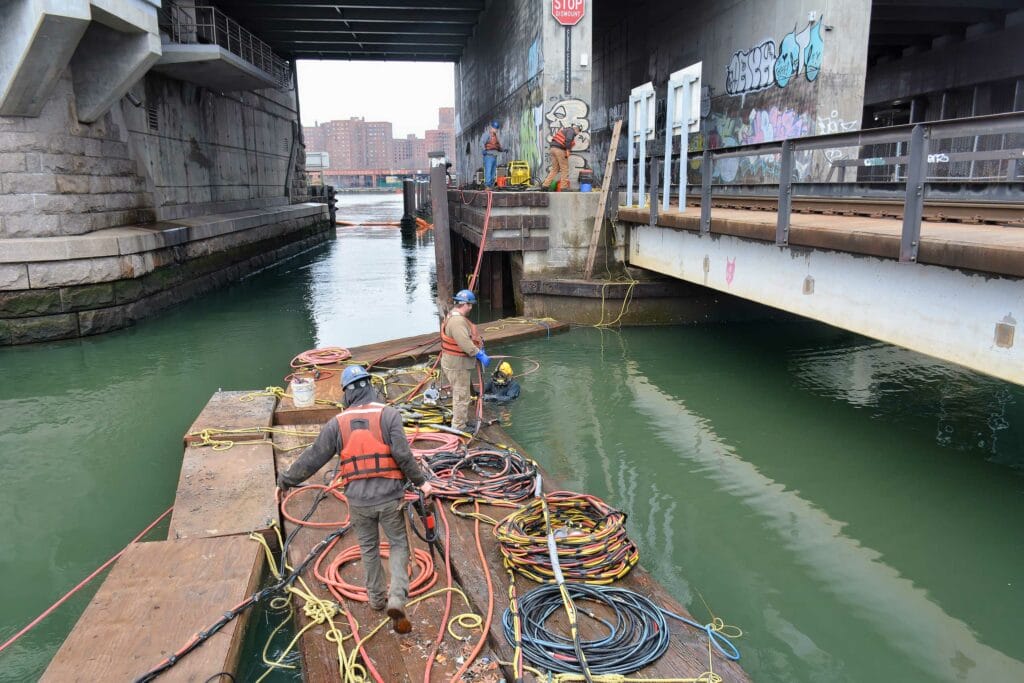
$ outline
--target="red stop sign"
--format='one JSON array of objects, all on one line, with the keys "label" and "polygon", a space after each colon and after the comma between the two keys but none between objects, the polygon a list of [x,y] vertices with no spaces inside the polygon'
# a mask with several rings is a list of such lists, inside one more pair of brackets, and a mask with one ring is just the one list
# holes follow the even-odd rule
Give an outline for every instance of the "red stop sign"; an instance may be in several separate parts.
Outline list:
[{"label": "red stop sign", "polygon": [[584,15],[585,7],[585,0],[551,0],[551,13],[558,23],[565,26],[572,26],[578,23]]}]

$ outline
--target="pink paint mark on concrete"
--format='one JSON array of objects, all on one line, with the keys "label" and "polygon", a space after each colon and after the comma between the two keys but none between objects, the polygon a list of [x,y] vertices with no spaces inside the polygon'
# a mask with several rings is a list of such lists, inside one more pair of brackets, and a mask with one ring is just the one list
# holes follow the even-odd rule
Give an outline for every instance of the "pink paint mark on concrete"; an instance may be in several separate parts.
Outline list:
[{"label": "pink paint mark on concrete", "polygon": [[735,258],[731,259],[727,258],[726,271],[726,282],[730,286],[734,278],[735,272]]}]

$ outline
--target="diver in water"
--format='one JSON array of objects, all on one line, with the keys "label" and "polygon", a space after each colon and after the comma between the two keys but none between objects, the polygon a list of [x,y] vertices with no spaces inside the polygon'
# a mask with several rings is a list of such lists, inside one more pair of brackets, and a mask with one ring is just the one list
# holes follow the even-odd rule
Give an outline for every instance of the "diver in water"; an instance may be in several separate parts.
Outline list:
[{"label": "diver in water", "polygon": [[484,389],[484,400],[488,402],[509,403],[520,396],[520,385],[514,378],[512,367],[508,361],[502,361],[486,383]]}]

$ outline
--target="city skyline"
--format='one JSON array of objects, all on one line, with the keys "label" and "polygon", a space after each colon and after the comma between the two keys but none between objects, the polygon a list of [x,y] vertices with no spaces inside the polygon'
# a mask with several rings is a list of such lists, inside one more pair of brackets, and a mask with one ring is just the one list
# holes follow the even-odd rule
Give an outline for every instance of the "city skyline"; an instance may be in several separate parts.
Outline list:
[{"label": "city skyline", "polygon": [[420,170],[429,167],[428,153],[440,151],[451,161],[455,156],[454,107],[438,107],[436,114],[436,126],[424,130],[423,138],[411,133],[401,137],[394,137],[394,123],[385,120],[369,121],[363,116],[352,116],[348,118],[319,122],[314,126],[302,126],[307,153],[327,152],[330,171],[385,170]]}]

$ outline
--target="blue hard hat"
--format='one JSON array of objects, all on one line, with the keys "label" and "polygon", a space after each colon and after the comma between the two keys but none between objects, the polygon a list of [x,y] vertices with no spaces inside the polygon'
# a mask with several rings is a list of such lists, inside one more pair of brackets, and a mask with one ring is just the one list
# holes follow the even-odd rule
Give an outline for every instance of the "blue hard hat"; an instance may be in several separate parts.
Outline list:
[{"label": "blue hard hat", "polygon": [[454,295],[454,302],[460,304],[466,303],[475,304],[477,300],[475,294],[471,290],[463,289]]},{"label": "blue hard hat", "polygon": [[356,365],[352,365],[345,368],[342,375],[341,384],[343,390],[353,383],[360,380],[369,379],[370,375],[362,366]]},{"label": "blue hard hat", "polygon": [[491,121],[491,126],[495,128],[499,128],[500,130],[501,125],[500,121],[496,120]]}]

